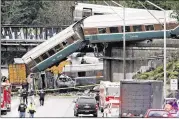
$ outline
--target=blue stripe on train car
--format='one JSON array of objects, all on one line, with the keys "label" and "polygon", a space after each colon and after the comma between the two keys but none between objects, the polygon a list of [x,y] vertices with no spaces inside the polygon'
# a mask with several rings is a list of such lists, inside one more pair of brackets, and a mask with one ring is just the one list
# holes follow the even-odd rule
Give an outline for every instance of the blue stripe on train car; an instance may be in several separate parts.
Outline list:
[{"label": "blue stripe on train car", "polygon": [[34,67],[32,68],[32,72],[35,72],[42,71],[56,63],[60,62],[62,60],[74,52],[83,47],[86,45],[86,42],[82,40],[79,40],[74,43],[66,47],[65,48],[54,55],[41,62]]},{"label": "blue stripe on train car", "polygon": [[[151,39],[158,38],[162,38],[164,36],[164,32],[162,31],[147,31],[143,32],[126,32],[126,41],[141,40]],[[111,34],[112,33],[108,34],[103,34],[93,35],[89,35],[85,36],[85,39],[90,41],[91,42],[111,42],[122,41],[123,39],[123,33],[115,33]],[[171,31],[167,30],[166,32],[166,36],[169,37],[170,37],[170,35]]]}]

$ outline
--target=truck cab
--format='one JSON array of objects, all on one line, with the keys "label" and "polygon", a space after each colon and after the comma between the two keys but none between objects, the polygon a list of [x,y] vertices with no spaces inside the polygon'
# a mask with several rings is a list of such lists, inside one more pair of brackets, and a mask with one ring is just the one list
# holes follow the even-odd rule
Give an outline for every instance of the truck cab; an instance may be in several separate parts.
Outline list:
[{"label": "truck cab", "polygon": [[105,105],[106,105],[108,104],[110,100],[118,100],[119,103],[120,99],[120,82],[113,82],[105,81],[101,81],[100,84],[100,89],[99,87],[100,93],[100,102],[99,106],[101,110],[102,113],[104,110]]}]

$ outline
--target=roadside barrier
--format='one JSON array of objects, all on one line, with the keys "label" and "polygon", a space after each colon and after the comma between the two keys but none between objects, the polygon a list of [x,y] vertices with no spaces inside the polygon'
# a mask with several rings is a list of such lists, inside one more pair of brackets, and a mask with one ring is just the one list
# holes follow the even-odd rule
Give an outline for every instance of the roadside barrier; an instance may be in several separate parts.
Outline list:
[{"label": "roadside barrier", "polygon": [[[67,87],[63,88],[49,89],[45,89],[42,91],[56,91],[66,89],[79,89],[83,88],[96,86],[100,84],[94,84],[92,85],[79,86]],[[41,90],[36,90],[38,92]]]},{"label": "roadside barrier", "polygon": [[[92,84],[94,85],[89,85],[79,86],[67,87],[63,88],[49,89],[43,89],[43,91],[48,92],[54,92],[62,90],[69,89],[79,90],[82,89],[80,90],[87,88],[89,89],[91,87],[97,86],[100,84]],[[11,95],[17,95],[20,93],[16,92],[11,92]],[[37,88],[36,86],[35,91],[36,96],[38,92],[39,92],[41,91],[37,89]],[[65,93],[64,95],[66,95]]]}]

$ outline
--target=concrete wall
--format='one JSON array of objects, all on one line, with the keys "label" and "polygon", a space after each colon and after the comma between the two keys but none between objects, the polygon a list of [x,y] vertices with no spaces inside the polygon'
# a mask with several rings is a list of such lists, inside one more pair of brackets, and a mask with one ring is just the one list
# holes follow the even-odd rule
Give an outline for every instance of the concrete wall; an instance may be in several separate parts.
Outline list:
[{"label": "concrete wall", "polygon": [[[146,68],[151,66],[155,68],[156,67],[163,64],[163,56],[162,58],[163,53],[163,49],[155,48],[150,48],[150,49],[131,47],[127,47],[126,50],[126,59],[129,59],[127,60],[126,61],[126,78],[131,79],[132,79],[132,77],[141,67],[142,66],[146,66]],[[104,59],[104,74],[105,80],[116,81],[120,81],[118,80],[123,79],[123,59],[122,61],[123,55],[123,48],[116,47],[112,47],[107,49],[106,50],[105,56],[110,57],[115,59]],[[170,57],[172,53],[174,53],[177,51],[179,51],[179,49],[167,49],[167,57]],[[149,59],[150,57],[154,59]]]}]

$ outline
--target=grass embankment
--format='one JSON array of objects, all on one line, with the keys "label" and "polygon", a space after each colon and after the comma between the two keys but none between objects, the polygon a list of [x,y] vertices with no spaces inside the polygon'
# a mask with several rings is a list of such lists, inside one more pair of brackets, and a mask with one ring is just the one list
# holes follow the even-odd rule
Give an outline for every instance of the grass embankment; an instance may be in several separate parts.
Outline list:
[{"label": "grass embankment", "polygon": [[[162,82],[164,78],[164,74],[163,65],[161,66],[159,66],[155,69],[151,71],[146,72],[134,75],[133,77],[134,79],[145,80],[162,80]],[[175,59],[167,63],[167,67],[166,65],[167,71],[167,80],[166,78],[167,82],[166,82],[167,84],[167,93],[169,93],[170,78],[171,79],[178,79],[179,73],[179,59]]]}]

